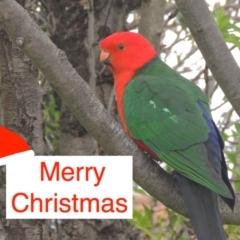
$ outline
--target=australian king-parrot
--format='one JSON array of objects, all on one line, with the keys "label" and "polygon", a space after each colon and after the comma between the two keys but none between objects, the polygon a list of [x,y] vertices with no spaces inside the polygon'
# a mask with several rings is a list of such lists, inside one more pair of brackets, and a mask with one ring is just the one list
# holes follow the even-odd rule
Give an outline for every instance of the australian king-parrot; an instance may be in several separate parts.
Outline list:
[{"label": "australian king-parrot", "polygon": [[196,234],[199,240],[219,240],[226,239],[218,206],[218,195],[233,211],[235,200],[235,195],[228,178],[227,168],[223,152],[224,143],[211,115],[207,97],[199,87],[179,74],[159,59],[156,52],[149,42],[140,34],[129,32],[119,32],[109,36],[100,43],[100,60],[109,67],[114,77],[114,85],[119,115],[125,130],[140,148],[152,155],[154,159],[164,161],[177,172],[177,178],[189,216]]}]

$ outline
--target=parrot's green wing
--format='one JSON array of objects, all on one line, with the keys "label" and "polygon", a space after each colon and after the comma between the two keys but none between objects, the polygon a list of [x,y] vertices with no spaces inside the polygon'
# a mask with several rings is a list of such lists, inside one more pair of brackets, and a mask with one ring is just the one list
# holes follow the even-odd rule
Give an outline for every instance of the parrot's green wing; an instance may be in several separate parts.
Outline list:
[{"label": "parrot's green wing", "polygon": [[124,115],[125,120],[130,133],[134,139],[140,140],[160,157],[164,161],[181,174],[203,185],[222,196],[232,199],[232,195],[220,176],[211,165],[208,159],[208,153],[204,143],[208,138],[210,129],[203,116],[203,112],[199,106],[200,103],[206,113],[211,117],[207,99],[204,93],[194,84],[184,78],[169,67],[158,58],[152,61],[137,72],[132,80],[128,84],[125,90],[123,99]]}]

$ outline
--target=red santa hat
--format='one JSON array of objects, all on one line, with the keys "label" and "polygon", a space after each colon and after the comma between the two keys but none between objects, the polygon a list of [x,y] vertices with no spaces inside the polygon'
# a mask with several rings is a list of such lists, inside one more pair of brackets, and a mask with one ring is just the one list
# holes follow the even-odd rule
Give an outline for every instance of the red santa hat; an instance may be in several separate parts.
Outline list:
[{"label": "red santa hat", "polygon": [[22,137],[10,130],[2,126],[0,126],[0,158],[1,158],[15,154],[25,152],[31,150],[27,143],[26,142]]}]

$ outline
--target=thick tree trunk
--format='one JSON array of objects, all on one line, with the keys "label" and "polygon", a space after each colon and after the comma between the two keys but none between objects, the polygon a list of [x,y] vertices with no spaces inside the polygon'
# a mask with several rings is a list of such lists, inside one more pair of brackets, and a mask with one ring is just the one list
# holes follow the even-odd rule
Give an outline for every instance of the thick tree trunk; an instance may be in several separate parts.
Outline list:
[{"label": "thick tree trunk", "polygon": [[[0,30],[0,71],[2,76],[1,87],[1,93],[3,113],[3,125],[19,134],[24,138],[34,151],[36,155],[43,155],[47,152],[45,150],[44,131],[43,126],[42,107],[41,102],[42,96],[38,80],[38,71],[29,58],[13,43],[9,39],[6,33],[2,30]],[[3,220],[2,222],[5,228],[7,239],[11,240],[26,239],[32,240],[49,239],[48,230],[49,232],[49,224],[44,220],[11,220],[7,221]],[[1,213],[2,217],[5,217],[5,197],[5,172],[1,170],[1,177],[4,181],[1,185],[0,189],[1,203]],[[22,5],[30,11],[31,8],[32,1],[21,1]],[[23,41],[20,37],[17,41]],[[4,235],[2,239],[6,239]]]},{"label": "thick tree trunk", "polygon": [[71,240],[87,239],[92,240],[132,240],[146,240],[145,234],[143,234],[140,230],[133,227],[129,225],[129,223],[125,220],[79,220],[75,221],[71,220],[64,220],[61,225],[60,229],[59,234],[60,239],[66,240],[71,238]]},{"label": "thick tree trunk", "polygon": [[160,52],[160,42],[165,10],[166,0],[143,0],[142,3],[140,10],[140,14],[141,16],[139,26],[139,32],[145,36],[150,42],[158,53]]},{"label": "thick tree trunk", "polygon": [[[21,135],[28,143],[37,155],[45,155],[45,144],[43,130],[43,125],[41,99],[41,93],[37,78],[38,72],[36,68],[25,54],[10,42],[5,32],[1,29],[0,34],[0,60],[1,58],[0,64],[2,76],[2,83],[1,87],[2,91],[2,101],[4,125],[8,128]],[[44,239],[42,237],[43,235],[46,240],[48,239],[48,225],[45,221],[23,220],[9,220],[5,229],[9,240],[27,239],[36,240]],[[5,188],[1,183],[0,196],[5,195]],[[6,201],[0,201],[4,205],[0,208],[5,208]],[[1,171],[1,174],[5,177],[5,172]]]},{"label": "thick tree trunk", "polygon": [[28,143],[34,151],[36,155],[44,155],[45,151],[45,146],[43,130],[43,124],[41,100],[42,98],[37,76],[38,76],[38,71],[29,58],[10,41],[5,33],[2,29],[0,32],[0,63],[2,78],[2,84],[1,86],[2,92],[3,122],[6,127],[18,133],[25,138]]}]

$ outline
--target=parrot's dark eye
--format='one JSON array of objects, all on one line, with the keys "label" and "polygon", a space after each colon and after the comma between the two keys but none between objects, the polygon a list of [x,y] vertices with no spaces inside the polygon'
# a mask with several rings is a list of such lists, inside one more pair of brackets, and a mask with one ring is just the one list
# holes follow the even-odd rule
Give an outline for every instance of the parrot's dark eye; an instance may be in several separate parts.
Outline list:
[{"label": "parrot's dark eye", "polygon": [[119,44],[117,47],[118,50],[123,50],[125,47],[125,45],[123,44]]}]

